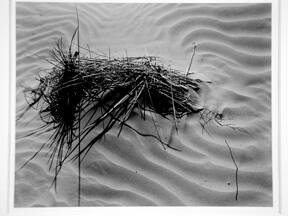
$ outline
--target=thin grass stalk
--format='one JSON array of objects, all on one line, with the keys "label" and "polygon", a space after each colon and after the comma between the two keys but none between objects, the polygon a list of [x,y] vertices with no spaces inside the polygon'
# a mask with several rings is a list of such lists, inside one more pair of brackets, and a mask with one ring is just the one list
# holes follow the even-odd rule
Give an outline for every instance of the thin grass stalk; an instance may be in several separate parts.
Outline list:
[{"label": "thin grass stalk", "polygon": [[226,139],[225,138],[225,142],[229,150],[230,156],[234,164],[236,169],[235,170],[235,182],[236,186],[235,199],[237,202],[238,198],[239,189],[238,178],[238,171],[239,169],[235,159],[231,148],[228,143]]}]

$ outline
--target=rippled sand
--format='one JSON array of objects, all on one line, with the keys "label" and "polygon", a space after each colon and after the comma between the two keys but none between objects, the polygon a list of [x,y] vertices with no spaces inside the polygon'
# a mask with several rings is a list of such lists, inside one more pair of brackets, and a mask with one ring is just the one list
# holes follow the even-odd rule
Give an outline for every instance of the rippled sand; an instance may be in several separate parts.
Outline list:
[{"label": "rippled sand", "polygon": [[[89,152],[82,166],[82,185],[81,202],[82,206],[184,205],[195,206],[272,206],[271,119],[271,4],[77,4],[80,18],[80,42],[83,47],[89,46],[91,50],[100,50],[106,53],[110,47],[113,56],[124,56],[127,49],[128,56],[142,56],[147,54],[159,56],[163,62],[185,71],[191,57],[193,41],[198,45],[192,67],[195,73],[194,77],[212,81],[212,84],[202,86],[201,97],[205,106],[223,113],[226,120],[250,134],[225,127],[217,127],[212,124],[208,127],[209,134],[201,130],[197,115],[188,119],[182,125],[179,133],[172,136],[172,144],[183,151],[164,150],[155,140],[138,136],[130,130],[125,129],[120,137],[113,130]],[[23,94],[23,86],[35,86],[35,75],[52,67],[43,59],[49,56],[49,51],[60,37],[69,42],[76,25],[75,5],[66,3],[16,3],[17,99],[17,108],[18,112],[26,103]],[[52,206],[77,206],[77,164],[69,163],[60,174],[56,193],[51,184],[54,172],[49,172],[45,150],[22,170],[17,169],[48,139],[49,134],[37,137],[21,138],[30,130],[38,127],[42,124],[35,111],[31,111],[16,124],[16,162],[15,185],[15,207]],[[235,191],[235,168],[224,140],[229,142],[239,167],[239,194],[238,201],[234,201]],[[132,125],[146,133],[155,131],[150,121],[142,122],[136,114],[131,120]],[[163,131],[163,137],[169,137],[171,124],[159,118]]]}]

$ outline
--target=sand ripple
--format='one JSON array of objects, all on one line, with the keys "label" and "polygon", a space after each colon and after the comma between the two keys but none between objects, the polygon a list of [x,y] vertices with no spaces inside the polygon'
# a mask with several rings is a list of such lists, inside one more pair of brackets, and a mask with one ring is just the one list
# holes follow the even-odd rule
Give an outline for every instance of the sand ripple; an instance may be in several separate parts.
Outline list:
[{"label": "sand ripple", "polygon": [[[93,148],[83,164],[82,206],[187,205],[272,206],[271,131],[271,8],[269,4],[77,4],[80,17],[80,40],[83,47],[89,45],[90,49],[105,52],[110,48],[113,55],[122,57],[126,49],[129,55],[141,55],[150,54],[160,56],[163,60],[185,71],[192,51],[192,42],[198,43],[192,70],[196,72],[195,76],[205,80],[214,81],[209,85],[203,85],[202,97],[204,105],[222,112],[229,122],[239,126],[242,130],[233,130],[227,127],[219,128],[212,124],[208,128],[209,134],[201,130],[197,115],[189,119],[181,125],[179,134],[174,134],[171,142],[183,151],[163,150],[159,144],[152,139],[140,137],[126,128],[119,139],[113,131]],[[25,100],[23,96],[23,85],[33,85],[35,74],[50,69],[50,64],[44,60],[48,57],[49,51],[61,36],[68,43],[76,24],[75,4],[51,3],[17,3],[16,31],[17,61],[17,111],[25,106]],[[54,174],[48,171],[46,151],[45,151],[23,169],[15,171],[15,206],[73,206],[77,204],[77,165],[72,163],[66,166],[59,178],[57,194],[50,186]],[[24,133],[42,124],[35,112],[31,111],[16,126],[16,167],[20,167],[48,138],[48,134],[31,138],[23,138]],[[235,169],[224,140],[229,142],[239,166],[239,200],[235,202]],[[140,121],[136,115],[130,122],[133,126],[147,133],[153,133],[154,129],[152,123]],[[163,137],[169,137],[171,126],[166,120],[160,119],[163,130]]]}]

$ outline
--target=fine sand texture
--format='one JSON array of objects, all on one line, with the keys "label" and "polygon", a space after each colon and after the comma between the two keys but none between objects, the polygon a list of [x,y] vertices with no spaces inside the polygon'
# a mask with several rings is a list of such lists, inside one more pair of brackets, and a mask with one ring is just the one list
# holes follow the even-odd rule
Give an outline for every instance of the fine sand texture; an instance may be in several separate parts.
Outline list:
[{"label": "fine sand texture", "polygon": [[[222,113],[226,123],[239,128],[222,127],[212,123],[206,126],[207,131],[203,131],[199,123],[199,115],[190,116],[181,122],[178,133],[171,133],[172,123],[157,116],[163,138],[171,140],[171,144],[182,151],[164,150],[160,143],[148,137],[142,137],[125,127],[119,138],[116,130],[112,130],[99,142],[90,151],[82,164],[81,206],[264,206],[272,206],[272,164],[271,113],[271,4],[115,4],[77,3],[80,22],[80,43],[82,47],[107,54],[109,49],[113,57],[154,55],[159,57],[162,62],[185,73],[192,55],[193,43],[198,44],[191,68],[194,73],[192,77],[211,82],[202,84],[200,93],[201,103],[210,109]],[[65,42],[69,42],[77,24],[75,4],[65,3],[33,3],[17,2],[16,7],[16,107],[18,112],[27,105],[23,92],[24,87],[37,85],[36,77],[38,73],[43,74],[52,67],[45,59],[49,56],[49,50],[55,47],[56,41],[62,37]],[[51,185],[54,174],[49,168],[47,162],[47,149],[43,149],[25,168],[19,169],[49,138],[49,133],[38,136],[30,136],[23,138],[29,131],[40,127],[42,123],[36,111],[31,110],[16,123],[15,184],[14,203],[15,207],[36,207],[77,206],[78,180],[77,163],[67,163],[63,168],[58,178],[56,191]],[[149,118],[145,122],[135,113],[128,122],[135,128],[146,133],[155,133],[155,129]],[[229,143],[239,169],[238,176],[239,195],[236,202],[235,167],[225,141]]]}]

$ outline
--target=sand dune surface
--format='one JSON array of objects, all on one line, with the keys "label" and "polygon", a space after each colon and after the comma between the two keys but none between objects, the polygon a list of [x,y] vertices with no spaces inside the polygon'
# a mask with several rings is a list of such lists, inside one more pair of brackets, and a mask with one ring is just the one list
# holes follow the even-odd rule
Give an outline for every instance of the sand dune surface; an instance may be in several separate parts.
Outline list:
[{"label": "sand dune surface", "polygon": [[[234,130],[228,127],[219,127],[212,123],[207,127],[208,133],[202,130],[197,115],[188,118],[179,125],[179,133],[173,133],[171,144],[182,150],[180,152],[169,149],[164,150],[158,142],[150,138],[140,136],[126,128],[118,138],[116,130],[110,131],[103,140],[93,147],[82,164],[82,183],[81,206],[225,206],[272,206],[271,115],[271,4],[103,4],[81,3],[77,4],[80,20],[80,46],[107,53],[109,48],[113,56],[135,56],[152,55],[159,56],[162,61],[182,71],[186,71],[193,49],[193,43],[198,44],[192,66],[193,77],[213,82],[201,86],[201,103],[211,109],[222,113],[227,122],[242,129]],[[43,73],[52,67],[45,59],[61,36],[68,44],[76,25],[75,4],[67,3],[33,3],[17,2],[16,7],[16,62],[17,66],[16,101],[17,111],[21,110],[26,103],[23,93],[23,86],[33,86],[37,84],[35,78],[37,73]],[[54,173],[48,170],[47,157],[47,150],[43,150],[38,156],[22,169],[18,169],[49,137],[49,133],[36,137],[22,137],[31,130],[40,126],[41,122],[36,111],[31,110],[16,124],[15,207],[60,206],[77,206],[77,163],[68,163],[62,170],[57,183],[57,192],[51,185]],[[143,121],[136,115],[130,119],[130,125],[146,133],[156,133],[150,120]],[[235,201],[235,168],[224,139],[228,141],[239,167],[239,198]],[[169,137],[172,126],[170,122],[158,117],[163,137]]]}]

